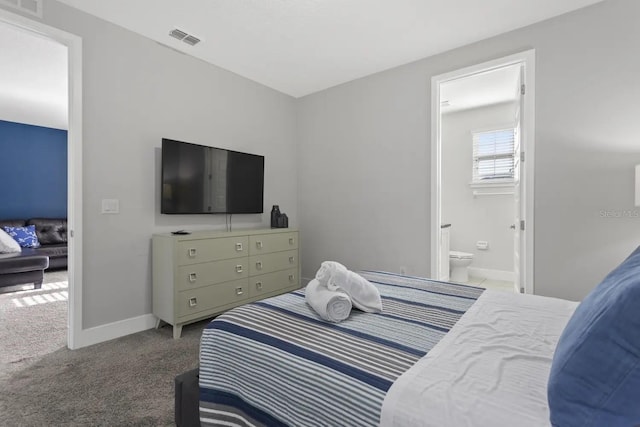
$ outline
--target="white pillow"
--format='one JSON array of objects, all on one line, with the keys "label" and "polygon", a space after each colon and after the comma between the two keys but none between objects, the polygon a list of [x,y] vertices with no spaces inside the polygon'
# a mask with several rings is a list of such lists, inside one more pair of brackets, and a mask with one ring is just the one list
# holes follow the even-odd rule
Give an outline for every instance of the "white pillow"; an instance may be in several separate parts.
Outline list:
[{"label": "white pillow", "polygon": [[17,253],[21,252],[21,248],[17,241],[13,239],[13,238],[2,229],[0,227],[0,253]]}]

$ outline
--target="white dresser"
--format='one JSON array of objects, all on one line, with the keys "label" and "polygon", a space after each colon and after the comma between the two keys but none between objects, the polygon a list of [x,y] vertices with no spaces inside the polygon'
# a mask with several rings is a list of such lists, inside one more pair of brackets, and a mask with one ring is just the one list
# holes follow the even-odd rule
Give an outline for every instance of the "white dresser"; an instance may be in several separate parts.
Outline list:
[{"label": "white dresser", "polygon": [[153,234],[152,246],[153,313],[157,318],[156,328],[163,321],[172,325],[174,338],[180,338],[182,326],[210,317],[232,308],[243,304],[294,290],[300,288],[298,231],[290,229],[261,229],[229,232],[209,231],[197,232],[187,235]]}]

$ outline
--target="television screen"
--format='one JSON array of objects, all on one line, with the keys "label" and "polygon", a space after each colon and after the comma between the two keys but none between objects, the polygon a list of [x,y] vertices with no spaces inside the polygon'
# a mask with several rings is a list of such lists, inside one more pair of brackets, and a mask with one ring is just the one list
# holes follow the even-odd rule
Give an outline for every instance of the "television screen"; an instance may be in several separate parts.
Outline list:
[{"label": "television screen", "polygon": [[264,157],[257,155],[188,143],[163,138],[162,143],[161,213],[166,214],[238,213],[263,213],[264,163]]}]

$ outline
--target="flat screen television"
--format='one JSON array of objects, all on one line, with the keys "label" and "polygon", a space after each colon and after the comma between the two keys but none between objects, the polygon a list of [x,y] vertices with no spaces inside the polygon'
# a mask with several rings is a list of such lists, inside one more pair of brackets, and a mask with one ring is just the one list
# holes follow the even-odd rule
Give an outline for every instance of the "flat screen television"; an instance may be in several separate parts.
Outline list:
[{"label": "flat screen television", "polygon": [[161,214],[240,214],[263,213],[264,167],[264,156],[256,155],[162,138]]}]

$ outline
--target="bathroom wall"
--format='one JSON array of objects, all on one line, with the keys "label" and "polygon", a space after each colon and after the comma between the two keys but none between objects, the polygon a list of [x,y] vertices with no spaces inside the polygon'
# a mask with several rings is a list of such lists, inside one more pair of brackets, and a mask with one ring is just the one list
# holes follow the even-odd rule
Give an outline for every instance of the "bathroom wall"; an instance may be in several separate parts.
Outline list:
[{"label": "bathroom wall", "polygon": [[[473,196],[474,189],[469,185],[472,179],[472,131],[497,129],[514,123],[516,104],[508,103],[443,114],[442,123],[442,223],[452,223],[451,234],[451,250],[473,253],[474,259],[471,268],[513,272],[514,254],[513,231],[509,228],[514,221],[514,200],[512,195],[488,196]],[[475,243],[479,240],[488,241],[489,245],[487,250],[478,250]],[[496,189],[482,189],[477,191],[504,191],[512,189],[503,187]]]}]

